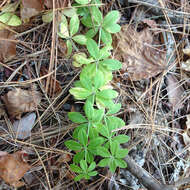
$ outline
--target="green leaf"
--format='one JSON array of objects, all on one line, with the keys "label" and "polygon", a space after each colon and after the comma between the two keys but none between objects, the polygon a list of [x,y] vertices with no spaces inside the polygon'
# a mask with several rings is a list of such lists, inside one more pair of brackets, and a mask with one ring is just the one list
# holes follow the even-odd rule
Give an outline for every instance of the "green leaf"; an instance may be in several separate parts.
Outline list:
[{"label": "green leaf", "polygon": [[97,93],[96,95],[105,99],[112,99],[117,97],[118,96],[118,92],[115,91],[110,89],[105,89],[107,90],[103,90]]},{"label": "green leaf", "polygon": [[0,14],[0,22],[1,22],[10,26],[18,26],[22,24],[22,22],[20,18],[12,13],[8,12],[4,12],[6,13]]},{"label": "green leaf", "polygon": [[102,61],[99,63],[105,66],[110,70],[118,70],[122,68],[122,65],[120,61],[112,59],[106,59]]},{"label": "green leaf", "polygon": [[80,167],[81,167],[83,171],[87,171],[88,166],[85,160],[81,160],[80,163]]},{"label": "green leaf", "polygon": [[104,77],[103,73],[102,72],[98,70],[95,75],[94,78],[93,82],[96,89],[98,89],[104,85],[105,84]]},{"label": "green leaf", "polygon": [[69,119],[73,122],[76,123],[80,123],[78,124],[83,123],[87,122],[87,121],[83,115],[78,112],[69,112],[68,115]]},{"label": "green leaf", "polygon": [[81,45],[86,45],[87,39],[85,35],[76,35],[71,38],[77,43]]},{"label": "green leaf", "polygon": [[99,110],[95,109],[94,112],[94,114],[92,120],[94,122],[98,122],[102,121],[104,114],[104,109],[97,109]]},{"label": "green leaf", "polygon": [[69,92],[76,98],[74,99],[83,100],[85,99],[92,94],[92,92],[91,91],[84,88],[75,87],[69,90]]},{"label": "green leaf", "polygon": [[83,158],[84,160],[85,155],[85,151],[83,150],[81,151],[76,153],[73,158],[73,162],[78,164]]},{"label": "green leaf", "polygon": [[92,120],[94,114],[94,110],[93,105],[90,101],[87,100],[84,106],[85,115],[87,116],[88,120]]},{"label": "green leaf", "polygon": [[84,5],[90,3],[90,0],[75,0],[75,2],[77,2],[79,4]]},{"label": "green leaf", "polygon": [[117,113],[121,108],[121,104],[119,103],[117,104],[115,104],[111,107],[110,108],[108,112],[107,113],[107,114],[111,114],[109,115]]},{"label": "green leaf", "polygon": [[117,166],[116,163],[115,159],[114,159],[110,161],[110,163],[109,167],[111,172],[114,173],[116,169]]},{"label": "green leaf", "polygon": [[85,124],[82,124],[78,126],[74,129],[72,137],[75,139],[78,139],[78,134],[81,129],[82,129],[86,130],[88,126],[88,123],[83,123]]},{"label": "green leaf", "polygon": [[72,44],[70,40],[68,40],[66,41],[67,49],[67,56],[70,56],[72,52]]},{"label": "green leaf", "polygon": [[109,138],[110,137],[110,133],[108,127],[104,125],[103,125],[99,127],[98,130],[102,136]]},{"label": "green leaf", "polygon": [[91,171],[93,172],[89,172],[88,175],[91,176],[95,176],[99,173],[96,171]]},{"label": "green leaf", "polygon": [[80,167],[74,164],[71,164],[70,167],[72,171],[78,173],[82,173],[83,171]]},{"label": "green leaf", "polygon": [[98,25],[102,25],[101,24],[103,20],[103,17],[101,12],[98,7],[94,6],[91,7],[92,16],[92,20],[96,21]]},{"label": "green leaf", "polygon": [[126,168],[127,166],[127,164],[124,160],[116,158],[115,161],[116,165],[120,167],[121,168]]},{"label": "green leaf", "polygon": [[92,139],[93,139],[99,136],[98,133],[97,129],[94,127],[94,123],[93,125],[92,123],[89,129],[89,138]]},{"label": "green leaf", "polygon": [[105,108],[108,108],[114,104],[112,100],[113,99],[106,99],[97,95],[96,98],[96,104],[99,109],[107,107]]},{"label": "green leaf", "polygon": [[43,15],[42,16],[42,20],[44,23],[48,23],[52,22],[53,18],[53,11],[49,11]]},{"label": "green leaf", "polygon": [[120,128],[124,126],[125,126],[125,122],[121,119],[117,117],[113,116],[108,116],[106,120],[108,128],[109,128],[109,131],[111,131],[115,129]]},{"label": "green leaf", "polygon": [[105,158],[101,160],[98,164],[98,166],[102,167],[109,166],[111,159],[109,158]]},{"label": "green leaf", "polygon": [[121,143],[125,143],[129,141],[130,137],[126,135],[122,134],[123,135],[119,135],[113,138],[113,141],[116,141],[120,143],[121,145]]},{"label": "green leaf", "polygon": [[81,144],[86,147],[88,142],[88,139],[86,131],[84,129],[80,129],[80,130],[78,134],[78,139]]},{"label": "green leaf", "polygon": [[121,30],[121,26],[118,24],[113,24],[109,26],[105,29],[105,30],[110,33],[116,33],[120,31]]},{"label": "green leaf", "polygon": [[99,29],[97,28],[99,27],[95,27],[95,29],[93,26],[93,28],[87,31],[85,35],[87,38],[93,38],[97,33]]},{"label": "green leaf", "polygon": [[10,13],[11,12],[15,12],[18,7],[20,3],[21,2],[17,1],[13,3],[9,3],[11,2],[5,4],[3,7],[1,5],[1,11],[2,13],[9,12]]},{"label": "green leaf", "polygon": [[83,87],[88,90],[92,91],[92,83],[90,77],[90,76],[83,72],[81,72],[80,76],[80,80],[82,87]]},{"label": "green leaf", "polygon": [[89,151],[87,151],[86,155],[86,159],[88,163],[92,163],[94,159],[93,153],[92,153]]},{"label": "green leaf", "polygon": [[116,158],[125,158],[128,153],[128,149],[123,149],[119,148],[116,153]]},{"label": "green leaf", "polygon": [[111,155],[109,151],[107,151],[109,150],[104,147],[98,147],[97,152],[97,154],[103,157],[110,157]]},{"label": "green leaf", "polygon": [[92,81],[92,77],[94,77],[96,70],[96,64],[95,63],[91,63],[93,64],[86,65],[81,72],[81,73],[85,73],[84,74],[89,76],[91,79]]},{"label": "green leaf", "polygon": [[74,16],[72,15],[76,15],[76,9],[72,7],[70,8],[66,7],[65,6],[63,10],[61,10],[64,15],[71,18],[72,17]]},{"label": "green leaf", "polygon": [[107,45],[104,47],[100,49],[100,58],[98,59],[105,59],[109,57],[110,55],[111,57],[111,50],[114,48],[112,46],[108,44],[109,45]]},{"label": "green leaf", "polygon": [[120,18],[120,16],[119,11],[113,10],[115,11],[110,11],[104,18],[103,23],[102,27],[103,25],[103,28],[107,29],[110,25],[116,24]]},{"label": "green leaf", "polygon": [[101,39],[104,44],[112,44],[112,37],[110,33],[103,29],[101,31]]},{"label": "green leaf", "polygon": [[92,57],[94,57],[96,59],[100,58],[99,57],[99,49],[97,43],[92,39],[88,39],[86,44],[87,46],[88,51]]},{"label": "green leaf", "polygon": [[113,141],[110,145],[111,154],[114,156],[116,156],[117,151],[119,148],[119,143],[117,141]]},{"label": "green leaf", "polygon": [[106,84],[110,81],[112,80],[113,76],[111,71],[109,70],[104,66],[100,64],[99,65],[99,70],[103,73],[104,77],[105,83]]},{"label": "green leaf", "polygon": [[85,178],[85,174],[80,174],[74,178],[75,181],[79,181],[84,178]]},{"label": "green leaf", "polygon": [[68,24],[66,17],[63,15],[61,17],[61,22],[59,23],[58,30],[58,35],[62,38],[68,38],[69,37]]},{"label": "green leaf", "polygon": [[94,162],[92,162],[88,168],[87,171],[89,172],[94,170],[96,166],[96,163]]},{"label": "green leaf", "polygon": [[79,26],[79,19],[77,14],[76,14],[72,16],[70,22],[69,29],[70,27],[70,36],[72,36],[78,32]]},{"label": "green leaf", "polygon": [[105,142],[105,138],[101,137],[97,137],[91,140],[90,141],[89,145],[88,146],[89,149],[93,149],[96,148],[97,150],[97,146],[98,147],[104,143]]},{"label": "green leaf", "polygon": [[69,140],[65,142],[66,147],[72,150],[77,150],[75,151],[80,150],[81,150],[82,147],[81,146],[79,143],[73,140]]}]

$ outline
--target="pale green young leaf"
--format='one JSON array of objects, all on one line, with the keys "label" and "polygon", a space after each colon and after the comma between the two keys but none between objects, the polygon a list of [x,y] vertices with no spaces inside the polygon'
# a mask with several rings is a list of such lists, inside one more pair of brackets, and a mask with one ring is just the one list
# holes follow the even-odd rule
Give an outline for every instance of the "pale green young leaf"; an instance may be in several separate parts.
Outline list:
[{"label": "pale green young leaf", "polygon": [[99,54],[99,48],[96,42],[92,39],[88,39],[86,45],[87,45],[87,49],[91,56],[95,58],[96,59],[98,59],[100,55]]},{"label": "pale green young leaf", "polygon": [[85,35],[83,35],[79,34],[81,35],[76,35],[71,38],[77,43],[81,45],[86,45],[87,39]]},{"label": "pale green young leaf", "polygon": [[79,19],[77,14],[76,14],[71,17],[69,26],[70,32],[70,36],[72,36],[78,32],[79,26]]},{"label": "pale green young leaf", "polygon": [[70,56],[72,52],[72,44],[70,40],[68,40],[66,41],[67,49],[67,56]]},{"label": "pale green young leaf", "polygon": [[121,119],[117,117],[113,116],[108,116],[106,119],[107,124],[109,131],[111,131],[115,129],[120,128],[125,126],[125,122]]},{"label": "pale green young leaf", "polygon": [[93,172],[89,172],[88,175],[91,176],[95,176],[99,173],[96,171],[91,171]]},{"label": "pale green young leaf", "polygon": [[117,97],[118,96],[118,92],[110,89],[107,89],[103,90],[97,93],[96,95],[99,97],[101,97],[105,99],[112,99]]},{"label": "pale green young leaf", "polygon": [[105,28],[106,31],[110,33],[116,33],[120,31],[121,30],[121,26],[118,24],[113,24],[108,26],[106,27],[108,28]]},{"label": "pale green young leaf", "polygon": [[110,70],[118,70],[122,68],[122,65],[120,61],[113,59],[106,59],[102,61],[99,63],[105,66]]},{"label": "pale green young leaf", "polygon": [[84,88],[76,87],[73,88],[68,91],[76,98],[74,99],[83,100],[87,98],[87,97],[91,95],[92,92],[91,91]]},{"label": "pale green young leaf", "polygon": [[75,0],[75,2],[77,2],[79,4],[84,5],[90,3],[90,0]]},{"label": "pale green young leaf", "polygon": [[83,115],[78,112],[69,112],[68,115],[69,118],[72,122],[80,124],[80,123],[84,123],[87,122],[87,121]]},{"label": "pale green young leaf", "polygon": [[91,9],[92,16],[92,20],[97,22],[98,25],[102,25],[101,24],[103,20],[102,12],[100,11],[98,7],[94,6],[92,6]]},{"label": "pale green young leaf", "polygon": [[77,150],[81,150],[82,147],[81,146],[79,143],[73,140],[67,140],[69,141],[65,141],[64,145],[65,143],[66,147],[72,150],[79,151]]},{"label": "pale green young leaf", "polygon": [[58,27],[58,35],[62,38],[68,38],[69,37],[68,24],[66,17],[63,15],[61,16],[61,20]]},{"label": "pale green young leaf", "polygon": [[48,23],[52,22],[53,18],[53,11],[51,11],[53,10],[49,11],[42,15],[42,20],[44,23]]},{"label": "pale green young leaf", "polygon": [[101,39],[104,44],[109,45],[107,44],[112,44],[112,38],[111,34],[102,28],[101,33]]},{"label": "pale green young leaf", "polygon": [[72,18],[70,17],[74,17],[72,16],[78,14],[76,13],[76,9],[72,7],[71,8],[65,7],[64,8],[62,11],[62,13],[66,16]]},{"label": "pale green young leaf", "polygon": [[92,82],[90,78],[90,76],[83,72],[81,72],[80,76],[80,80],[82,87],[91,91],[92,89]]},{"label": "pale green young leaf", "polygon": [[106,29],[111,25],[115,24],[119,21],[120,17],[120,15],[119,11],[114,10],[114,11],[107,12],[109,13],[104,17],[103,24],[104,25],[102,25],[104,29]]},{"label": "pale green young leaf", "polygon": [[7,25],[12,26],[18,26],[22,24],[22,22],[20,18],[12,13],[8,12],[4,12],[6,13],[0,14],[0,22],[1,22]]},{"label": "pale green young leaf", "polygon": [[93,38],[97,33],[99,29],[97,28],[99,27],[93,27],[93,28],[88,30],[85,35],[87,38]]},{"label": "pale green young leaf", "polygon": [[98,122],[102,121],[104,114],[104,109],[96,109],[95,108],[94,113],[92,120],[94,122]]},{"label": "pale green young leaf", "polygon": [[121,108],[121,104],[120,103],[116,103],[118,104],[115,104],[111,107],[110,108],[108,112],[107,111],[107,116],[109,113],[109,115],[117,113]]},{"label": "pale green young leaf", "polygon": [[104,77],[103,73],[99,70],[98,70],[95,75],[94,78],[93,82],[94,84],[95,89],[99,89],[101,87],[105,84]]}]

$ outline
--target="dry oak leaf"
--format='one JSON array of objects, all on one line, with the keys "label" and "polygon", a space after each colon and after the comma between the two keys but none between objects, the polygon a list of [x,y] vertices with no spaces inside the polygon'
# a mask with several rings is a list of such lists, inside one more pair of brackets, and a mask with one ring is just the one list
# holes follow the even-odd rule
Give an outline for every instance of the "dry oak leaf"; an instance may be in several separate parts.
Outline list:
[{"label": "dry oak leaf", "polygon": [[41,96],[39,92],[32,90],[25,90],[18,88],[16,88],[12,90],[8,92],[8,93],[1,97],[4,103],[9,114],[12,118],[15,118],[20,119],[22,113],[35,111],[41,100]]},{"label": "dry oak leaf", "polygon": [[128,72],[129,76],[131,80],[135,81],[143,79],[147,79],[155,76],[165,70],[165,52],[162,51],[153,46],[155,45],[159,45],[153,43],[155,40],[149,28],[146,28],[139,32],[138,32],[130,25],[125,25],[121,27],[121,31],[115,35],[114,40],[115,58],[123,62],[123,67],[122,69],[124,72]]},{"label": "dry oak leaf", "polygon": [[8,31],[10,30],[3,29],[1,30],[0,31],[0,61],[5,62],[13,58],[14,56],[15,58],[16,52],[16,43],[14,41],[10,41],[15,39],[14,36],[13,32]]},{"label": "dry oak leaf", "polygon": [[24,183],[20,181],[19,181],[24,175],[31,167],[25,160],[24,157],[26,154],[26,152],[24,151],[18,151],[12,154],[7,154],[9,153],[0,151],[0,178],[1,178],[7,183],[15,187],[20,187],[24,185]]},{"label": "dry oak leaf", "polygon": [[22,0],[21,7],[21,13],[20,11],[21,19],[25,22],[26,22],[32,17],[38,15],[42,10],[43,12],[43,0]]}]

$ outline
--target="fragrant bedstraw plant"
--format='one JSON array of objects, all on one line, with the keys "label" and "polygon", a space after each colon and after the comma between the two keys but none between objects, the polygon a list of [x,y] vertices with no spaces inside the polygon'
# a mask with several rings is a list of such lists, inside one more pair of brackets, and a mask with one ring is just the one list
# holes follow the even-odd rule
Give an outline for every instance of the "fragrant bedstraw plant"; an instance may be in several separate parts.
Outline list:
[{"label": "fragrant bedstraw plant", "polygon": [[[126,163],[123,159],[127,154],[129,150],[120,148],[120,144],[125,143],[129,140],[129,136],[122,134],[116,136],[116,132],[114,130],[124,126],[125,124],[123,120],[113,115],[119,111],[121,107],[121,103],[115,103],[114,100],[118,95],[116,91],[112,89],[109,84],[113,77],[111,72],[121,68],[121,63],[117,60],[111,59],[112,39],[111,33],[119,32],[120,26],[116,23],[119,19],[119,12],[114,10],[103,17],[100,8],[101,3],[97,0],[93,0],[90,2],[87,0],[74,0],[77,2],[70,9],[63,13],[59,25],[59,30],[58,35],[66,40],[69,55],[72,51],[72,47],[78,52],[73,55],[73,65],[82,68],[80,75],[80,80],[76,81],[73,88],[70,89],[70,93],[78,100],[84,100],[84,114],[77,112],[70,112],[68,116],[70,120],[78,125],[75,129],[72,136],[73,140],[68,140],[64,143],[69,149],[75,152],[73,160],[73,164],[70,165],[71,169],[78,174],[75,178],[75,180],[86,179],[90,179],[91,176],[95,176],[98,174],[95,170],[96,166],[103,167],[108,166],[113,173],[116,169],[118,167],[124,168],[127,167]],[[85,46],[88,52],[88,56],[84,53],[79,52],[76,43]],[[80,23],[87,28],[86,34],[78,34]],[[95,36],[99,36],[97,42],[93,39]]]}]

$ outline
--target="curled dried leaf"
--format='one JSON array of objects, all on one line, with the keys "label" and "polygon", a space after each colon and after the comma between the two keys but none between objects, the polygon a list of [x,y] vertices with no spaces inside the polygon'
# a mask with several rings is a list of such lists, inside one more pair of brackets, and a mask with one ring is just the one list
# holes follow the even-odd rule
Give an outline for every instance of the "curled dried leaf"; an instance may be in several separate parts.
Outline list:
[{"label": "curled dried leaf", "polygon": [[115,50],[116,48],[115,55],[116,59],[123,61],[123,68],[124,72],[128,72],[130,79],[136,81],[136,80],[147,79],[154,76],[155,76],[160,73],[165,69],[165,52],[162,51],[154,47],[154,40],[153,36],[151,32],[148,28],[143,29],[141,32],[137,32],[131,25],[123,25],[121,31],[117,34],[116,34],[114,42]]},{"label": "curled dried leaf", "polygon": [[25,160],[24,157],[26,153],[25,151],[19,151],[12,154],[8,154],[7,152],[0,152],[0,178],[1,178],[7,183],[15,187],[20,187],[24,185],[24,183],[20,181],[19,181],[24,175],[31,167]]},{"label": "curled dried leaf", "polygon": [[2,99],[5,104],[7,110],[9,114],[12,118],[20,118],[20,117],[22,113],[35,111],[41,100],[41,96],[39,92],[31,90],[24,90],[19,88],[15,88],[3,96],[2,95]]},{"label": "curled dried leaf", "polygon": [[0,61],[6,62],[7,61],[13,58],[16,54],[16,44],[14,41],[10,41],[16,39],[14,38],[14,34],[8,30],[4,29],[2,30],[0,30]]}]

